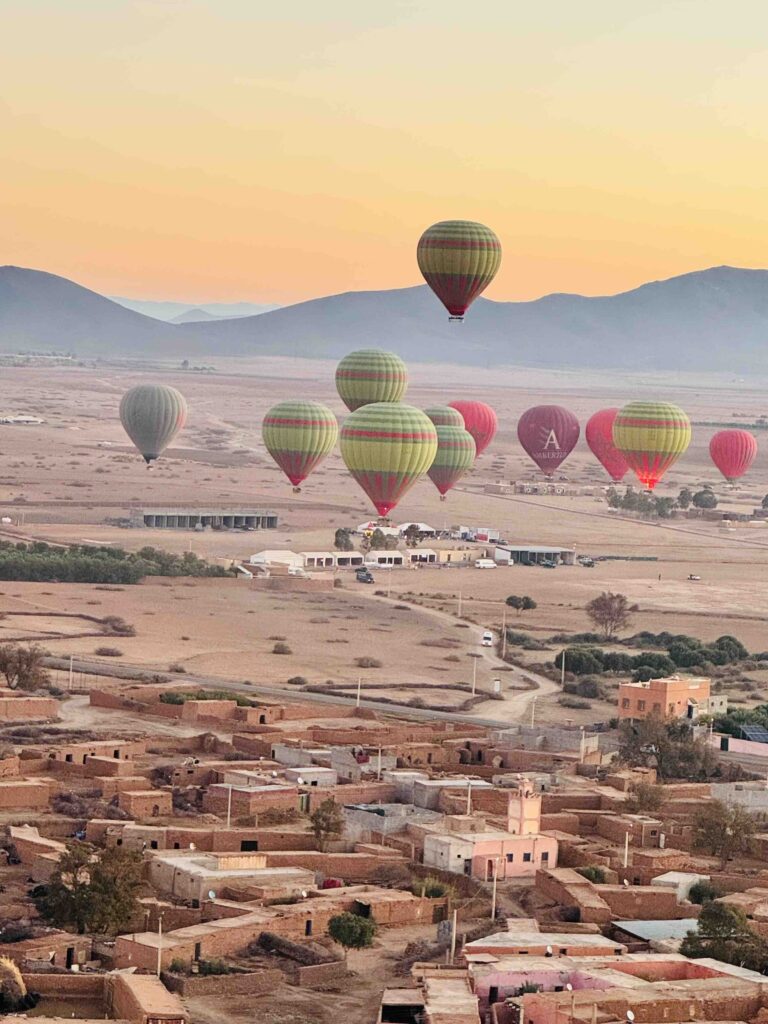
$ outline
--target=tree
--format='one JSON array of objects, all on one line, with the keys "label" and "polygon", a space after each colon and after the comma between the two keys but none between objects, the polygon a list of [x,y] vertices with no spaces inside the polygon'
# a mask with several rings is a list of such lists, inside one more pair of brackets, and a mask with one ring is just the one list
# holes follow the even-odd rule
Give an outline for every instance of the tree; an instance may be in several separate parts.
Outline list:
[{"label": "tree", "polygon": [[665,720],[657,715],[633,723],[624,721],[620,728],[618,755],[619,761],[631,767],[655,767],[660,780],[682,779],[694,782],[702,782],[712,777],[717,770],[717,760],[714,750],[701,739],[694,739],[689,725],[683,720]]},{"label": "tree", "polygon": [[376,929],[375,920],[369,917],[363,917],[349,912],[345,912],[331,918],[328,923],[328,933],[333,940],[341,945],[346,949],[358,949],[371,946]]},{"label": "tree", "polygon": [[347,528],[339,528],[335,531],[334,540],[334,546],[336,550],[343,551],[350,551],[354,549],[351,537],[351,531]]},{"label": "tree", "polygon": [[626,810],[630,813],[655,813],[661,810],[665,802],[665,794],[662,786],[643,781],[630,784],[628,797],[625,803]]},{"label": "tree", "polygon": [[696,508],[703,509],[715,509],[718,503],[718,499],[710,489],[705,488],[695,493],[692,498],[692,503]]},{"label": "tree", "polygon": [[700,849],[720,858],[724,869],[729,860],[738,854],[750,854],[754,847],[755,821],[751,814],[739,805],[729,806],[720,801],[710,801],[697,813],[694,823],[694,833],[693,844],[696,849]]},{"label": "tree", "polygon": [[10,689],[34,690],[40,688],[47,687],[50,683],[50,678],[43,666],[43,658],[44,654],[41,648],[34,644],[27,647],[9,643],[0,645],[0,673],[5,679]]},{"label": "tree", "polygon": [[707,879],[702,879],[691,886],[688,895],[688,899],[691,903],[702,905],[718,898],[722,895],[721,891]]},{"label": "tree", "polygon": [[613,638],[618,631],[626,628],[630,625],[629,603],[625,595],[608,592],[603,592],[586,605],[585,609],[590,620],[596,628],[600,629],[606,639]]},{"label": "tree", "polygon": [[680,492],[677,499],[677,504],[681,509],[686,510],[690,505],[693,499],[693,494],[689,488],[684,487]]},{"label": "tree", "polygon": [[89,844],[79,843],[68,847],[62,856],[47,885],[39,887],[35,899],[39,914],[58,928],[75,929],[79,935],[88,932],[116,934],[128,927],[138,912],[137,892],[141,885],[142,862],[139,855],[118,846],[99,851]]},{"label": "tree", "polygon": [[341,836],[344,830],[344,816],[341,808],[331,797],[322,802],[310,816],[311,830],[323,850],[329,839]]},{"label": "tree", "polygon": [[581,875],[588,880],[595,884],[605,884],[606,880],[606,875],[604,870],[602,867],[595,865],[590,865],[576,869],[577,873]]},{"label": "tree", "polygon": [[764,508],[768,508],[768,494],[766,494],[763,498],[761,502],[761,507]]},{"label": "tree", "polygon": [[404,533],[404,539],[407,547],[412,548],[416,548],[422,539],[418,524],[414,523],[410,523]]},{"label": "tree", "polygon": [[746,915],[741,909],[715,900],[705,903],[699,915],[696,932],[689,932],[681,945],[680,952],[685,956],[693,958],[705,957],[736,965],[762,973],[768,968],[768,944],[750,928]]},{"label": "tree", "polygon": [[516,610],[519,614],[523,611],[536,609],[538,603],[532,598],[528,596],[509,595],[506,600],[506,605]]}]

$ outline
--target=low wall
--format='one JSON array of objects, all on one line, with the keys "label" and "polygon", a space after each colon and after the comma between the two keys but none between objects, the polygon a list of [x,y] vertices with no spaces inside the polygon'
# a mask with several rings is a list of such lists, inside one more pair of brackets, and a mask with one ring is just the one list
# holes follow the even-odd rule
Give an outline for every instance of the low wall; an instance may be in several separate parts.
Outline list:
[{"label": "low wall", "polygon": [[345,980],[349,973],[345,961],[307,966],[301,966],[296,969],[294,979],[296,984],[300,987],[322,987],[326,985],[334,985]]},{"label": "low wall", "polygon": [[[276,969],[265,969],[261,971],[223,975],[200,976],[196,975],[179,975],[163,972],[162,980],[168,989],[186,998],[221,995],[260,995],[273,991],[284,979],[281,971]],[[308,971],[313,968],[303,968]]]}]

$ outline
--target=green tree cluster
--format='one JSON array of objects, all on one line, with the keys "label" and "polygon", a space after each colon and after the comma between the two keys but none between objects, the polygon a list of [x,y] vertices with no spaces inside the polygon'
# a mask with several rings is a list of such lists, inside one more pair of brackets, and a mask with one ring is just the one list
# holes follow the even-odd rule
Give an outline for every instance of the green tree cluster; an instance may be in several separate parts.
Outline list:
[{"label": "green tree cluster", "polygon": [[520,596],[516,595],[511,595],[506,598],[506,605],[516,610],[519,615],[522,611],[533,610],[537,607],[537,603],[534,599],[527,595]]},{"label": "green tree cluster", "polygon": [[137,894],[141,884],[142,861],[139,855],[120,847],[98,850],[90,844],[78,843],[68,847],[60,859],[48,883],[34,891],[34,899],[39,913],[46,921],[59,928],[73,930],[79,933],[117,934],[130,926],[139,909]]},{"label": "green tree cluster", "polygon": [[364,917],[348,912],[330,918],[328,925],[328,932],[331,938],[346,949],[352,948],[357,949],[371,946],[376,930],[376,924],[373,918]]},{"label": "green tree cluster", "polygon": [[619,761],[631,767],[655,767],[660,781],[677,779],[694,782],[704,782],[716,775],[718,767],[715,751],[702,739],[695,739],[689,724],[683,720],[666,720],[659,717],[651,717],[637,722],[623,722],[620,728],[618,755]]},{"label": "green tree cluster", "polygon": [[754,850],[755,820],[749,812],[738,805],[729,806],[719,800],[708,801],[695,817],[693,843],[695,848],[720,858],[723,866],[737,855],[750,855]]},{"label": "green tree cluster", "polygon": [[715,901],[711,901],[704,904],[698,919],[696,931],[688,933],[681,946],[680,953],[691,958],[711,958],[765,974],[768,970],[768,943],[750,928],[746,915],[740,908]]},{"label": "green tree cluster", "polygon": [[310,827],[322,850],[332,838],[338,838],[343,834],[345,822],[342,809],[331,797],[322,802],[310,816]]}]

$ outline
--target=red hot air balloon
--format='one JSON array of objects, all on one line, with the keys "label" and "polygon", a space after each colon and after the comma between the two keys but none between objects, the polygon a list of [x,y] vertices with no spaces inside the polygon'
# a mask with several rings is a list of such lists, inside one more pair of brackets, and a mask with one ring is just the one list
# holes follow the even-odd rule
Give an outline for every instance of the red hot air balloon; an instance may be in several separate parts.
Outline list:
[{"label": "red hot air balloon", "polygon": [[521,445],[545,475],[551,476],[572,451],[578,441],[580,430],[578,422],[573,413],[563,407],[555,405],[544,405],[531,408],[525,411],[518,422],[517,433]]},{"label": "red hot air balloon", "polygon": [[755,437],[747,431],[742,429],[727,429],[718,432],[712,437],[709,448],[712,461],[727,480],[731,482],[743,476],[750,468],[757,454],[758,446]]},{"label": "red hot air balloon", "polygon": [[464,417],[465,427],[475,441],[477,457],[479,457],[492,441],[497,431],[498,421],[495,411],[484,402],[459,400],[448,403],[450,407],[456,409]]},{"label": "red hot air balloon", "polygon": [[620,482],[628,471],[629,466],[624,456],[616,447],[613,442],[613,425],[619,410],[618,408],[608,408],[597,411],[588,421],[585,428],[585,438],[590,449],[615,483]]}]

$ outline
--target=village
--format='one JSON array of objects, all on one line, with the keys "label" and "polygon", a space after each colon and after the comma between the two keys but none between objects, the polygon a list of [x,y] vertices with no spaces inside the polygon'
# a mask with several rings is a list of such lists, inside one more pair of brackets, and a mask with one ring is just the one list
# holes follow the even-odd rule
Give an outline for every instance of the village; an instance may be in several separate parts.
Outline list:
[{"label": "village", "polygon": [[[140,1024],[213,1020],[245,1014],[262,1021],[330,1021],[341,999],[356,1019],[389,1024],[555,1024],[564,1015],[572,1021],[751,1021],[768,1012],[767,736],[722,736],[711,729],[710,680],[683,675],[619,685],[616,712],[620,729],[520,724],[497,728],[445,720],[413,721],[403,708],[387,715],[347,703],[279,702],[187,689],[175,683],[94,685],[80,698],[87,729],[56,722],[63,704],[54,698],[7,689],[1,702],[0,818],[5,860],[0,897],[1,995],[10,1020],[27,1011],[39,1018],[116,1019]],[[673,746],[677,727],[677,751],[708,764],[708,782],[667,781],[660,749],[641,744],[660,728]],[[628,752],[633,734],[641,745],[640,758]],[[98,906],[88,897],[99,878]]]}]

